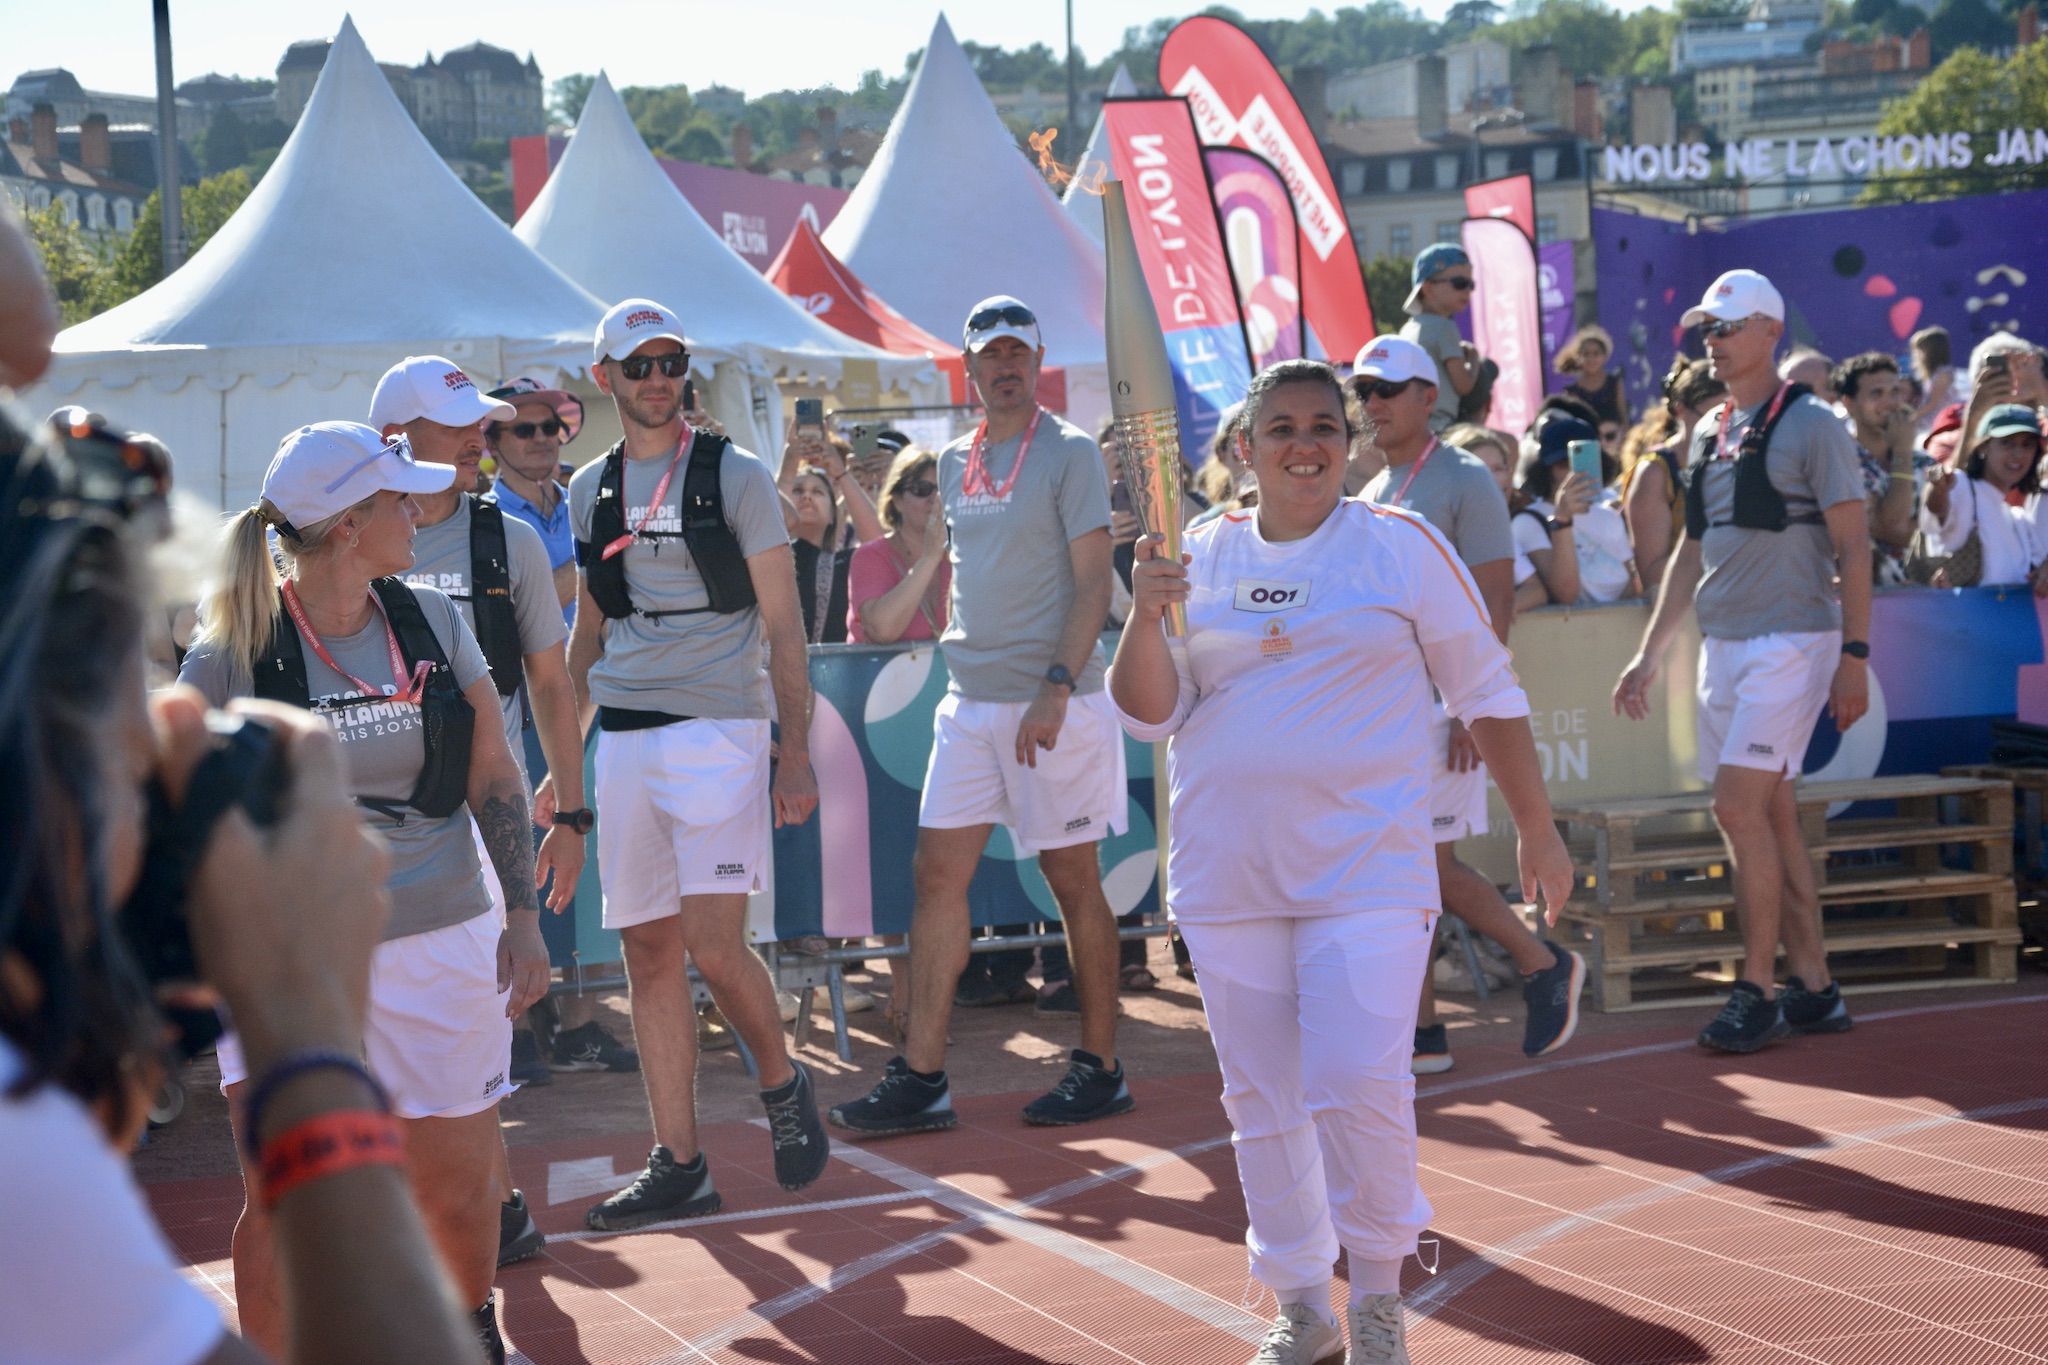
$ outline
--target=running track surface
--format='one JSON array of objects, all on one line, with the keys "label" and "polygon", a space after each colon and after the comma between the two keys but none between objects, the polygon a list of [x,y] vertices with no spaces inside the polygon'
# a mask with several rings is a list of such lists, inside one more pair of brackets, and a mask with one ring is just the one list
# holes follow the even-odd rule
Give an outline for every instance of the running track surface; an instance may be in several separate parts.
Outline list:
[{"label": "running track surface", "polygon": [[[1435,1206],[1436,1276],[1410,1261],[1404,1282],[1415,1365],[1577,1361],[1975,1365],[2048,1359],[2048,997],[1915,1005],[1865,1017],[1848,1036],[1793,1041],[1746,1060],[1707,1056],[1673,1030],[1583,1043],[1556,1062],[1461,1052],[1460,1071],[1419,1085],[1422,1181]],[[643,1135],[514,1148],[514,1170],[551,1242],[541,1257],[500,1273],[501,1317],[517,1356],[531,1362],[1025,1362],[1235,1365],[1248,1359],[1274,1305],[1246,1282],[1242,1207],[1214,1074],[1136,1083],[1135,1114],[1079,1130],[1029,1129],[1016,1118],[1025,1096],[963,1097],[957,1130],[839,1149],[828,1175],[798,1197],[773,1185],[765,1130],[735,1123],[704,1134],[725,1211],[687,1225],[604,1237],[582,1231],[582,1209],[638,1170],[650,1141]],[[158,1214],[194,1273],[233,1310],[227,1237],[241,1198],[236,1181],[207,1179],[149,1186]]]}]

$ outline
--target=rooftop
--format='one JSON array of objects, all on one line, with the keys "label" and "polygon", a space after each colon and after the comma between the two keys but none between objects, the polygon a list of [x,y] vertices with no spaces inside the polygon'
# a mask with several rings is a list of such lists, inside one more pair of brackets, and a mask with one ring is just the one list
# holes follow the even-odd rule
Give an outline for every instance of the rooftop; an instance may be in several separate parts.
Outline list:
[{"label": "rooftop", "polygon": [[[1390,118],[1331,121],[1321,140],[1340,152],[1360,156],[1393,155],[1414,152],[1440,152],[1470,149],[1473,139],[1472,128],[1476,118],[1497,118],[1501,111],[1486,113],[1459,112],[1448,115],[1448,130],[1442,137],[1426,138],[1418,134],[1418,120],[1411,116]],[[1493,149],[1573,141],[1575,135],[1565,127],[1534,128],[1518,123],[1499,125],[1489,124],[1480,131],[1483,146]]]}]

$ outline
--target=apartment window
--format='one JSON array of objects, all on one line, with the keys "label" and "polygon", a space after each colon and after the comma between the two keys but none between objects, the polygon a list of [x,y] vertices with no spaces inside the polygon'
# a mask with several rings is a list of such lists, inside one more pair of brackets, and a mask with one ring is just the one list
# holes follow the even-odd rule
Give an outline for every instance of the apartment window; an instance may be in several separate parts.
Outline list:
[{"label": "apartment window", "polygon": [[67,223],[75,225],[79,223],[79,197],[75,191],[65,189],[57,197],[63,216]]},{"label": "apartment window", "polygon": [[1458,168],[1459,158],[1455,155],[1439,155],[1434,159],[1436,187],[1440,189],[1455,188],[1458,182]]},{"label": "apartment window", "polygon": [[1353,160],[1343,163],[1340,167],[1340,193],[1347,198],[1363,194],[1366,180],[1366,162]]},{"label": "apartment window", "polygon": [[1556,214],[1540,214],[1536,221],[1538,245],[1547,244],[1558,240],[1558,222]]},{"label": "apartment window", "polygon": [[1435,239],[1437,243],[1459,244],[1461,238],[1461,225],[1457,222],[1440,222],[1435,225]]},{"label": "apartment window", "polygon": [[106,201],[104,197],[99,195],[92,195],[85,200],[87,227],[96,232],[104,230],[107,224]]},{"label": "apartment window", "polygon": [[1412,257],[1413,251],[1412,228],[1406,222],[1390,225],[1388,241],[1390,255],[1397,257]]},{"label": "apartment window", "polygon": [[1504,178],[1509,172],[1509,154],[1505,151],[1489,151],[1484,154],[1484,178],[1490,180]]},{"label": "apartment window", "polygon": [[1390,192],[1405,192],[1410,189],[1412,164],[1408,159],[1397,159],[1387,163],[1387,187]]},{"label": "apartment window", "polygon": [[1531,166],[1533,179],[1538,182],[1547,182],[1557,179],[1559,155],[1555,147],[1537,148],[1533,153]]},{"label": "apartment window", "polygon": [[133,206],[131,201],[125,198],[114,200],[114,222],[116,230],[125,233],[133,228]]}]

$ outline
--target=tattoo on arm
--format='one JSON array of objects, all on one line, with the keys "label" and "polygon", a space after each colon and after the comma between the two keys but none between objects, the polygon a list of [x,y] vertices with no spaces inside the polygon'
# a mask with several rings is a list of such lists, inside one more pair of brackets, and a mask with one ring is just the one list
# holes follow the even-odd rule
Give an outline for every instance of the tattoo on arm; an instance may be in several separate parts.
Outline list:
[{"label": "tattoo on arm", "polygon": [[494,783],[473,814],[485,847],[504,892],[508,911],[538,911],[539,906],[535,886],[535,854],[532,839],[530,814],[525,792],[516,781]]}]

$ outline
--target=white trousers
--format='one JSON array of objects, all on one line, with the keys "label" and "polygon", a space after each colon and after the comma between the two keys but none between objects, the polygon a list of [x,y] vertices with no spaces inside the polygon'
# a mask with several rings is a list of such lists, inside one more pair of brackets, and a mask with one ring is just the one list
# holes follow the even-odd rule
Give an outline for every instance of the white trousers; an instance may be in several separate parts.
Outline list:
[{"label": "white trousers", "polygon": [[1252,1277],[1276,1292],[1320,1284],[1329,1279],[1340,1245],[1355,1263],[1395,1261],[1412,1253],[1433,1212],[1419,1185],[1411,1060],[1419,994],[1438,911],[1374,910],[1314,918],[1269,918],[1227,923],[1180,923],[1194,963],[1224,1081],[1223,1094],[1249,1217],[1247,1239]]}]

